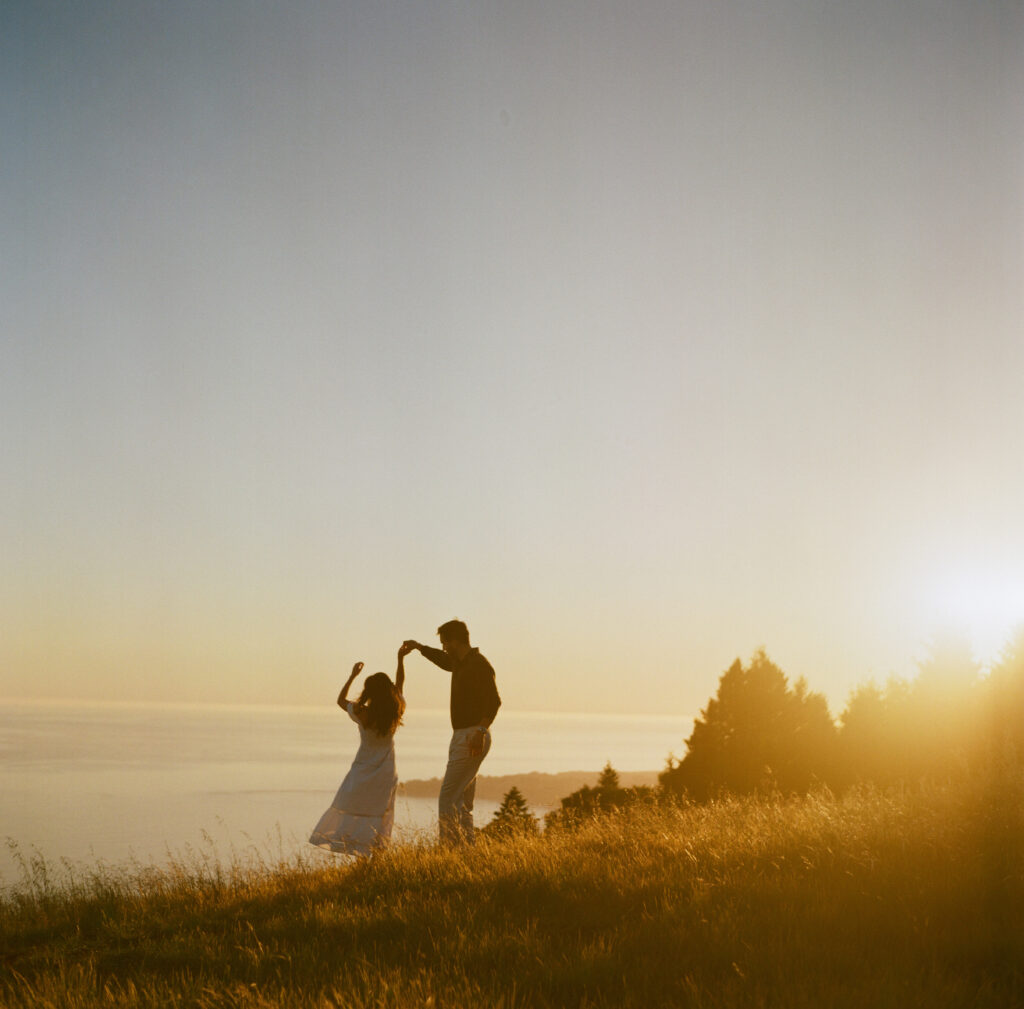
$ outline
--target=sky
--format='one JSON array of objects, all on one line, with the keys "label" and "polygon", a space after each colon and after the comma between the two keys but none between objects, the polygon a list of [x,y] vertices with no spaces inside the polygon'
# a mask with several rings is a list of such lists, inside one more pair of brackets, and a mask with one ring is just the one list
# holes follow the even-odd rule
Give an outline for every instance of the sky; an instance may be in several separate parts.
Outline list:
[{"label": "sky", "polygon": [[[390,671],[403,638],[436,644],[436,626],[458,616],[495,667],[508,710],[697,714],[732,661],[762,646],[787,675],[825,693],[836,716],[858,683],[913,674],[931,635],[955,623],[987,663],[1024,613],[1024,115],[1024,13],[1017,2],[774,0],[591,2],[101,2],[4,3],[0,22],[0,697],[329,705],[352,661]],[[408,703],[444,708],[448,677],[416,655],[409,659]]]}]

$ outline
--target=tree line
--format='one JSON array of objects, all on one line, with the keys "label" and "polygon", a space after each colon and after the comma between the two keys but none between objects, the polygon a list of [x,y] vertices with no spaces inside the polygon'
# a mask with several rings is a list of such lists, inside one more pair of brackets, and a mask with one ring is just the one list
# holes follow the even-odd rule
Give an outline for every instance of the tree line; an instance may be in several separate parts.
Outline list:
[{"label": "tree line", "polygon": [[[824,696],[810,690],[803,677],[792,683],[762,648],[745,665],[738,659],[721,675],[716,692],[696,719],[682,759],[669,758],[656,787],[621,788],[615,770],[607,764],[595,786],[586,786],[561,800],[560,808],[545,816],[545,827],[557,829],[604,810],[666,799],[705,802],[730,794],[803,794],[817,786],[840,792],[860,783],[914,785],[955,775],[989,773],[993,767],[1020,767],[1024,762],[1024,631],[1022,627],[1007,645],[1000,659],[984,676],[967,640],[951,633],[934,636],[913,680],[891,677],[882,687],[873,681],[855,688],[838,720],[833,719]],[[536,832],[540,827],[521,792],[511,789],[485,833]]]}]

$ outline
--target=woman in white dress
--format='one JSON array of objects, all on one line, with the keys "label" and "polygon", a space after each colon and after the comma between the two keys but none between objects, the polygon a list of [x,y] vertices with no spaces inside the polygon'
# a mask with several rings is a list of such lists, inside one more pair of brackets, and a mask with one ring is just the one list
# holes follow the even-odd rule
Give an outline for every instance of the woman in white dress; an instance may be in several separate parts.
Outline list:
[{"label": "woman in white dress", "polygon": [[360,698],[356,702],[347,701],[348,690],[363,668],[363,662],[356,662],[336,701],[358,726],[360,742],[355,758],[330,807],[321,817],[310,838],[310,843],[324,849],[339,853],[366,855],[388,843],[392,833],[395,797],[398,781],[395,763],[394,734],[401,722],[405,707],[403,694],[404,678],[404,656],[410,651],[404,646],[399,650],[395,683],[381,671],[366,679]]}]

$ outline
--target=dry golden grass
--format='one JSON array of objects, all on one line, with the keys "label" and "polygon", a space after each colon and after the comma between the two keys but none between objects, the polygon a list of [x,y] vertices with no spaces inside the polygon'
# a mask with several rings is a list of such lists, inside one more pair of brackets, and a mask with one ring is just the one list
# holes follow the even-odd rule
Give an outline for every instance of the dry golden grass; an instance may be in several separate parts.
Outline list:
[{"label": "dry golden grass", "polygon": [[17,895],[0,904],[0,1003],[10,1008],[164,1007],[525,1007],[777,1006],[782,1007],[1007,1007],[1024,1004],[1024,790],[1019,767],[983,781],[896,793],[865,789],[839,797],[729,800],[706,806],[650,806],[596,819],[574,831],[479,845],[453,853],[425,844],[394,848],[371,862],[316,868],[304,863],[220,866],[214,863],[48,882],[38,866]]}]

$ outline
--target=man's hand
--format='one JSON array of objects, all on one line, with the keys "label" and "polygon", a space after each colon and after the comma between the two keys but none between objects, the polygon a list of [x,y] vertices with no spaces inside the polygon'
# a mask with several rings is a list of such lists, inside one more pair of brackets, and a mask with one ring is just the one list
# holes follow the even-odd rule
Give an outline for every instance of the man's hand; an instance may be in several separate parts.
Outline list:
[{"label": "man's hand", "polygon": [[402,648],[403,650],[402,654],[406,654],[414,650],[418,650],[422,648],[421,644],[414,640],[409,639],[403,642]]},{"label": "man's hand", "polygon": [[409,641],[405,641],[398,650],[398,656],[401,658],[408,654],[414,650],[413,643]]},{"label": "man's hand", "polygon": [[484,744],[485,734],[482,729],[476,729],[468,741],[469,751],[472,757],[482,756]]}]

